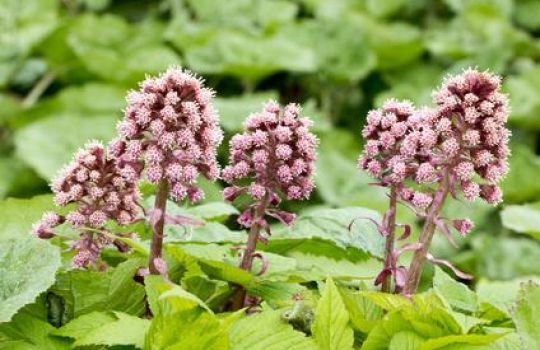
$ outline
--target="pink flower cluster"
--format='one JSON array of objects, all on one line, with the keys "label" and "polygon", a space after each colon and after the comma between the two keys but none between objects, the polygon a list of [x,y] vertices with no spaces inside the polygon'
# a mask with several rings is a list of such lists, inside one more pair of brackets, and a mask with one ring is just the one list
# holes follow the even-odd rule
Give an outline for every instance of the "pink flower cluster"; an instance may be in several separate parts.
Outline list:
[{"label": "pink flower cluster", "polygon": [[[312,177],[316,153],[317,139],[309,130],[312,124],[309,119],[300,117],[300,107],[295,104],[289,104],[285,106],[281,115],[279,105],[273,101],[269,101],[265,106],[262,112],[256,113],[249,116],[245,123],[246,133],[234,135],[230,143],[230,165],[223,170],[222,176],[225,181],[232,184],[237,180],[252,178],[251,184],[245,188],[250,196],[255,200],[261,200],[264,196],[279,197],[281,193],[288,199],[303,199],[308,198],[314,187]],[[224,192],[229,193],[234,190],[230,188]],[[239,191],[239,187],[234,187],[235,191]]]},{"label": "pink flower cluster", "polygon": [[[437,108],[424,108],[416,111],[411,103],[388,100],[381,109],[370,111],[367,117],[367,123],[362,133],[367,142],[358,164],[360,168],[366,170],[383,185],[394,184],[401,199],[422,210],[428,209],[433,200],[434,186],[447,176],[451,193],[461,190],[465,199],[472,200],[480,197],[490,204],[498,204],[502,199],[502,193],[497,184],[508,171],[507,158],[509,153],[508,144],[510,133],[505,125],[508,114],[507,96],[500,92],[500,79],[488,73],[469,69],[458,75],[447,78],[439,90],[433,93]],[[416,184],[416,190],[409,184]]]},{"label": "pink flower cluster", "polygon": [[497,185],[507,172],[508,168],[507,158],[510,152],[508,146],[510,131],[505,127],[509,113],[507,96],[500,92],[500,78],[489,73],[469,69],[458,75],[447,78],[442,85],[433,95],[434,102],[437,104],[436,129],[439,135],[438,145],[440,149],[440,164],[450,168],[452,183],[458,183],[464,197],[469,200],[473,200],[479,197],[491,204],[497,204],[502,201],[502,191]]},{"label": "pink flower cluster", "polygon": [[65,206],[74,204],[74,208],[67,215],[62,216],[52,212],[47,212],[43,215],[42,220],[36,223],[33,228],[35,234],[41,238],[50,238],[54,236],[53,228],[65,222],[83,231],[82,238],[78,243],[78,251],[73,260],[73,265],[77,267],[85,267],[90,263],[95,264],[103,247],[109,244],[114,244],[123,251],[127,249],[123,244],[96,231],[103,231],[107,221],[112,220],[121,225],[126,225],[134,222],[139,217],[140,209],[138,202],[139,196],[136,182],[129,181],[120,173],[115,161],[107,154],[107,150],[99,143],[91,142],[76,154],[73,161],[64,168],[53,182],[51,186],[54,196],[55,203],[59,206]]},{"label": "pink flower cluster", "polygon": [[130,92],[127,98],[128,103],[123,120],[116,126],[121,137],[110,144],[110,152],[118,159],[122,174],[133,181],[137,180],[142,170],[146,168],[146,178],[153,184],[165,179],[169,186],[170,195],[176,200],[182,200],[187,197],[193,203],[202,198],[203,193],[196,185],[197,177],[201,174],[212,180],[219,176],[219,168],[216,158],[216,150],[224,137],[219,125],[217,112],[212,103],[214,91],[204,87],[202,81],[191,73],[177,68],[171,68],[160,76],[148,78],[141,83],[141,90]]},{"label": "pink flower cluster", "polygon": [[[232,186],[225,188],[224,195],[226,200],[233,201],[241,192],[247,192],[255,202],[266,201],[272,205],[277,205],[282,197],[299,200],[308,198],[314,187],[312,178],[316,156],[317,137],[309,131],[312,124],[311,120],[301,117],[299,105],[293,104],[286,105],[281,112],[278,102],[271,101],[266,104],[261,112],[250,115],[245,123],[245,132],[234,136],[230,142],[230,164],[222,170],[222,178]],[[291,223],[294,218],[284,212],[280,212],[279,218],[286,223]],[[249,214],[242,214],[238,220],[245,226],[250,226]],[[239,182],[243,185],[234,185]]]}]

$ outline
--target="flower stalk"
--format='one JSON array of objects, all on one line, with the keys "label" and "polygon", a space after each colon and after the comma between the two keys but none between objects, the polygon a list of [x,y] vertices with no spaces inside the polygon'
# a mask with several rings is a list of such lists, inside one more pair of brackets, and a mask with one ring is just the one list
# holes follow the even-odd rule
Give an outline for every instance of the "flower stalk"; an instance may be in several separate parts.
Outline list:
[{"label": "flower stalk", "polygon": [[418,287],[421,275],[434,234],[437,227],[436,223],[444,204],[444,202],[449,192],[448,183],[448,176],[446,176],[441,183],[440,187],[436,193],[418,241],[419,245],[418,249],[414,253],[408,272],[407,280],[403,289],[403,295],[411,295],[415,293]]},{"label": "flower stalk", "polygon": [[[395,238],[397,195],[396,187],[392,184],[391,186],[389,197],[389,208],[385,214],[384,230],[386,234],[385,251],[385,266],[395,269],[395,261],[392,260],[395,242]],[[391,292],[391,275],[386,275],[382,281],[381,290],[388,293]]]},{"label": "flower stalk", "polygon": [[152,221],[152,240],[149,261],[149,270],[150,274],[159,275],[160,271],[156,266],[156,262],[162,255],[162,251],[164,235],[164,229],[166,210],[167,199],[169,190],[167,180],[161,180],[158,185],[157,194],[156,193],[153,215],[154,217]]}]

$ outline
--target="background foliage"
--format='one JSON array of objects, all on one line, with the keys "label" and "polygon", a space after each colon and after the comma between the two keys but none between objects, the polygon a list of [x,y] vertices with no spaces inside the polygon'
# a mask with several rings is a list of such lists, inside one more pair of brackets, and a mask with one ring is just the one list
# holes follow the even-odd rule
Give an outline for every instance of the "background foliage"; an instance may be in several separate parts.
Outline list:
[{"label": "background foliage", "polygon": [[[361,207],[383,211],[386,200],[383,190],[368,185],[369,178],[355,169],[355,160],[361,149],[360,131],[366,112],[390,96],[410,99],[419,104],[430,104],[430,92],[444,75],[472,65],[502,74],[512,107],[510,122],[513,132],[511,171],[504,183],[505,204],[500,209],[473,203],[449,203],[446,209],[453,216],[470,216],[478,226],[468,238],[456,237],[457,249],[440,237],[434,242],[433,255],[448,259],[477,278],[470,285],[477,290],[477,303],[468,304],[467,289],[455,287],[464,300],[445,295],[451,305],[440,314],[464,310],[470,327],[452,323],[455,329],[441,331],[444,336],[466,333],[482,323],[474,318],[489,305],[493,317],[488,320],[502,322],[512,304],[515,325],[529,334],[532,315],[539,307],[539,290],[532,284],[519,289],[519,282],[540,278],[540,165],[538,137],[540,123],[540,0],[225,0],[115,1],[111,0],[0,0],[0,198],[0,302],[0,321],[8,321],[24,305],[39,299],[21,310],[11,322],[0,325],[0,349],[62,349],[74,345],[144,346],[145,339],[125,339],[110,329],[131,329],[133,334],[149,331],[152,349],[183,349],[174,340],[197,341],[201,334],[167,335],[166,328],[178,321],[178,313],[200,327],[209,348],[223,349],[220,336],[227,333],[235,349],[256,349],[242,334],[247,326],[255,333],[264,331],[265,324],[276,321],[276,329],[268,329],[269,346],[285,338],[287,348],[309,348],[311,340],[279,322],[280,312],[267,311],[248,322],[238,316],[218,317],[214,312],[228,295],[227,281],[243,285],[275,307],[288,305],[283,302],[291,293],[312,291],[317,313],[335,316],[335,322],[316,320],[312,329],[319,348],[345,348],[361,343],[372,328],[387,335],[364,345],[367,349],[418,349],[421,343],[427,349],[455,349],[450,341],[426,346],[426,329],[397,329],[390,324],[375,324],[381,310],[397,310],[387,323],[410,320],[410,311],[371,296],[350,293],[324,281],[329,274],[337,280],[365,279],[367,287],[380,266],[381,241],[371,224],[358,221],[349,233],[345,228],[354,217],[377,214]],[[147,74],[155,74],[174,63],[201,73],[218,92],[217,105],[228,136],[240,129],[243,119],[269,98],[302,102],[305,114],[313,118],[321,141],[317,171],[317,193],[310,202],[289,204],[303,214],[294,229],[276,229],[267,251],[271,269],[260,279],[236,269],[236,258],[227,253],[231,245],[241,243],[244,237],[229,217],[237,212],[220,201],[219,186],[206,184],[206,203],[187,212],[208,221],[205,227],[187,235],[179,228],[169,228],[169,256],[178,265],[172,274],[182,285],[161,299],[150,295],[171,288],[158,281],[146,281],[151,307],[155,316],[153,323],[129,315],[139,315],[144,308],[144,287],[118,276],[136,269],[140,260],[106,256],[113,267],[105,273],[60,270],[54,283],[54,275],[60,265],[57,248],[26,237],[30,224],[52,205],[47,182],[87,139],[109,140],[125,105],[124,94]],[[56,329],[57,338],[49,335],[53,326],[59,326],[74,318],[80,323]],[[414,223],[415,218],[402,208],[400,221]],[[519,296],[536,300],[537,306],[514,302]],[[430,288],[433,268],[424,277],[424,289]],[[471,337],[467,346],[476,349],[483,342]],[[23,324],[40,330],[30,335],[19,327]],[[521,336],[522,344],[538,344],[539,340]],[[315,294],[312,282],[316,281],[323,295]],[[363,310],[351,307],[363,300]],[[64,267],[68,253],[62,250]],[[186,298],[184,288],[194,299]]]}]

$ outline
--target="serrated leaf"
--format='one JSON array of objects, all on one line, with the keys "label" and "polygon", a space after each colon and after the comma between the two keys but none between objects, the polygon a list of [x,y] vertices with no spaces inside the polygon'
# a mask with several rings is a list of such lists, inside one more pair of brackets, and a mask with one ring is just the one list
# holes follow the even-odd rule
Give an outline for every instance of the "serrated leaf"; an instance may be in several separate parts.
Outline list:
[{"label": "serrated leaf", "polygon": [[509,313],[511,308],[517,299],[521,284],[532,280],[537,283],[540,283],[540,278],[531,276],[530,278],[524,277],[515,280],[505,281],[489,281],[485,279],[481,279],[478,283],[477,288],[476,287],[478,297],[481,302],[488,303],[496,307],[501,311],[505,313]]},{"label": "serrated leaf", "polygon": [[330,277],[326,282],[321,298],[318,303],[315,314],[315,320],[312,326],[313,335],[319,349],[324,350],[328,350],[332,349],[341,350],[351,349],[354,341],[353,336],[353,331],[349,324],[349,315],[346,309],[338,289]]},{"label": "serrated leaf", "polygon": [[368,334],[373,328],[382,318],[384,314],[384,310],[383,309],[360,292],[356,292],[343,288],[339,288],[343,301],[347,309],[352,324],[355,329]]},{"label": "serrated leaf", "polygon": [[536,349],[540,348],[540,334],[538,330],[540,329],[540,320],[538,316],[540,313],[540,285],[533,283],[524,283],[520,290],[516,305],[512,313],[518,334],[521,340],[522,347],[525,349]]},{"label": "serrated leaf", "polygon": [[147,335],[144,350],[159,350],[163,349],[178,350],[187,350],[199,348],[213,350],[225,350],[229,348],[229,340],[225,328],[214,315],[193,309],[185,311],[178,312],[168,315],[161,314],[156,316],[152,321]]},{"label": "serrated leaf", "polygon": [[232,325],[229,332],[231,349],[238,350],[279,350],[283,349],[298,350],[311,350],[315,348],[312,340],[306,337],[301,333],[296,331],[288,324],[281,320],[281,311],[277,310],[273,311],[263,311],[262,313],[241,319]]},{"label": "serrated leaf", "polygon": [[37,314],[33,308],[40,303],[28,305],[19,311],[9,323],[0,323],[0,349],[11,350],[67,350],[71,348],[68,340],[53,336],[52,333],[55,329],[46,319],[45,311],[41,314]]},{"label": "serrated leaf", "polygon": [[465,286],[465,285],[458,282],[453,279],[440,268],[436,266],[435,271],[435,275],[433,281],[433,286],[436,291],[454,308],[464,311],[471,312],[476,312],[478,308],[478,303],[476,294]]},{"label": "serrated leaf", "polygon": [[17,239],[0,239],[0,274],[2,277],[0,280],[0,322],[8,322],[12,317],[21,307],[34,301],[37,296],[49,288],[54,282],[56,272],[60,265],[60,255],[58,249],[47,242],[30,236],[24,237],[24,236]]},{"label": "serrated leaf", "polygon": [[135,315],[141,315],[145,308],[145,297],[144,286],[134,281],[133,278],[137,269],[145,263],[139,259],[131,259],[119,264],[115,269],[110,269],[106,272],[100,272],[80,270],[71,270],[58,275],[56,283],[51,290],[54,294],[63,297],[71,317],[78,317],[89,312],[105,310],[112,311],[118,311]]},{"label": "serrated leaf", "polygon": [[99,311],[95,311],[88,313],[74,319],[65,325],[53,331],[52,334],[63,337],[66,337],[76,339],[84,338],[87,334],[105,324],[107,324],[115,321],[116,319],[113,314],[103,312]]},{"label": "serrated leaf", "polygon": [[413,332],[406,331],[402,331],[395,334],[392,338],[389,345],[389,350],[416,350],[421,348],[421,346],[426,340]]},{"label": "serrated leaf", "polygon": [[75,340],[72,346],[108,345],[106,346],[123,345],[132,345],[143,350],[145,335],[150,321],[119,312],[112,313],[98,312],[93,312],[77,318],[53,332],[54,335],[71,338]]}]

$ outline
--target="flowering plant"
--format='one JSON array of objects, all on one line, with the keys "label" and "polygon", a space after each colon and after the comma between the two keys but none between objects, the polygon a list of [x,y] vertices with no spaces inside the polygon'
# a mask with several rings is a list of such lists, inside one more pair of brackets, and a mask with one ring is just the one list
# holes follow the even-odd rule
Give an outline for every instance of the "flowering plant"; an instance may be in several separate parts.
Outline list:
[{"label": "flowering plant", "polygon": [[270,235],[270,227],[266,218],[268,216],[275,218],[286,225],[292,225],[296,215],[277,208],[282,199],[297,200],[308,199],[314,187],[312,178],[316,156],[317,138],[309,130],[313,123],[308,119],[301,117],[299,105],[289,103],[280,112],[280,107],[275,101],[269,101],[264,107],[263,111],[250,115],[245,122],[245,132],[234,136],[230,143],[229,165],[223,169],[222,177],[231,186],[224,188],[223,195],[226,201],[232,201],[245,191],[253,201],[238,218],[238,224],[250,229],[247,246],[242,255],[241,268],[250,272],[254,257],[260,257],[255,251],[257,241],[267,242],[267,238],[264,234]]},{"label": "flowering plant", "polygon": [[139,202],[139,195],[136,183],[125,179],[118,170],[115,160],[99,142],[90,142],[74,156],[73,161],[60,171],[59,175],[53,180],[51,187],[54,194],[54,201],[59,206],[74,205],[66,216],[51,212],[46,212],[41,220],[34,225],[33,230],[38,237],[46,239],[55,236],[53,228],[65,222],[80,231],[80,240],[73,245],[77,252],[72,261],[73,267],[86,267],[90,264],[96,266],[100,253],[104,246],[114,244],[119,250],[124,252],[128,250],[128,246],[108,233],[105,227],[106,221],[111,220],[121,225],[126,225],[132,223],[139,217],[141,210]]},{"label": "flowering plant", "polygon": [[[507,159],[509,153],[508,144],[510,133],[505,125],[508,114],[507,97],[500,92],[500,78],[489,73],[468,69],[461,74],[448,77],[433,95],[436,108],[425,108],[415,111],[410,102],[386,101],[381,110],[370,111],[362,134],[367,140],[365,150],[359,161],[359,166],[367,171],[378,180],[380,185],[390,187],[390,205],[380,229],[387,239],[385,267],[375,282],[383,284],[383,290],[389,291],[388,275],[393,275],[397,291],[410,295],[416,291],[424,261],[428,258],[435,263],[450,264],[430,256],[427,252],[436,228],[451,238],[447,222],[465,236],[474,225],[469,218],[448,220],[441,217],[441,210],[449,194],[456,200],[461,195],[467,200],[473,200],[479,197],[491,204],[497,204],[502,201],[502,193],[497,184],[508,170]],[[396,251],[394,245],[395,214],[397,200],[406,203],[425,221],[421,234],[417,243],[407,245]],[[397,266],[397,259],[404,250],[415,250],[410,267]]]}]

